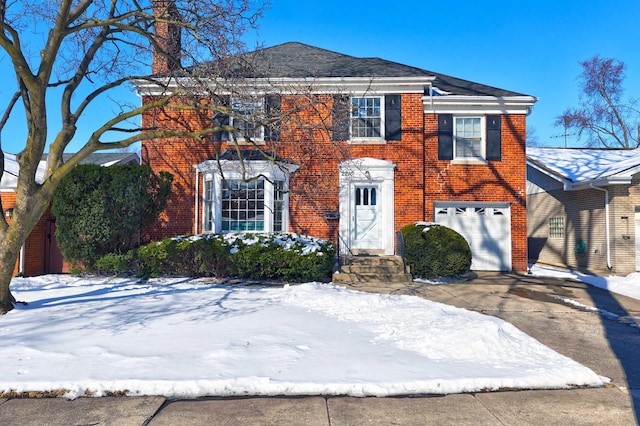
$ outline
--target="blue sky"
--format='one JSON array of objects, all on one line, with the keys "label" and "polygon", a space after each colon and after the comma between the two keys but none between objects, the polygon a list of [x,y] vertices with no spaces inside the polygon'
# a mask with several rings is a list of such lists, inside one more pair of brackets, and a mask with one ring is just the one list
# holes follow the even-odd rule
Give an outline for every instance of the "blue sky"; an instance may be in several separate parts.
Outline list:
[{"label": "blue sky", "polygon": [[[364,1],[324,0],[271,0],[272,4],[260,21],[258,34],[246,35],[248,47],[254,47],[256,42],[270,46],[293,40],[358,57],[377,57],[534,96],[540,98],[527,122],[533,128],[541,146],[564,146],[563,129],[553,126],[554,118],[578,100],[577,77],[581,70],[579,62],[597,54],[622,60],[627,65],[625,86],[627,97],[640,97],[640,0],[599,1],[539,0],[524,2],[501,0],[485,2],[461,0],[450,2],[427,0]],[[24,145],[20,124],[16,124],[2,133],[2,146],[6,152],[17,153]],[[5,59],[0,60],[0,78],[14,80]],[[90,123],[79,128],[79,142],[93,130]],[[4,108],[10,93],[0,88],[0,108]],[[138,103],[135,94],[120,91],[116,95]],[[575,138],[568,137],[568,146],[576,145]],[[81,144],[74,144],[70,150],[77,150]],[[92,112],[104,114],[99,107]]]},{"label": "blue sky", "polygon": [[[258,39],[268,46],[290,41],[297,41],[359,57],[377,57],[534,96],[539,98],[528,121],[542,146],[564,146],[563,131],[553,125],[555,118],[578,101],[577,77],[581,71],[580,62],[597,54],[622,60],[626,65],[625,93],[630,97],[640,97],[640,0],[607,1],[603,0],[536,0],[524,2],[510,0],[478,1],[461,0],[449,2],[429,0],[362,1],[326,0],[273,0],[272,6],[261,21]],[[568,137],[568,145],[576,144],[574,138]]]}]

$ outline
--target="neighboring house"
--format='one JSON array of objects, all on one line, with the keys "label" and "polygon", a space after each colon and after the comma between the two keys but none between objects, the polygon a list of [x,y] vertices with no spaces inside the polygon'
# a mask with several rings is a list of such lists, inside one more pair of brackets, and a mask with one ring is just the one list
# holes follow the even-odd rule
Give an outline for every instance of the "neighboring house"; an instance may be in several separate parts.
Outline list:
[{"label": "neighboring house", "polygon": [[603,149],[527,148],[527,179],[529,256],[531,261],[596,273],[613,273],[625,275],[640,270],[640,150]]},{"label": "neighboring house", "polygon": [[[27,239],[21,251],[19,259],[14,269],[14,275],[20,274],[26,276],[30,276],[48,273],[57,273],[68,272],[68,266],[64,261],[55,241],[55,221],[51,214],[49,208],[40,219]],[[4,153],[5,169],[0,179],[0,196],[8,221],[15,204],[19,166],[15,155]],[[119,164],[140,163],[138,153],[94,153],[83,160],[80,164],[98,164],[106,167]],[[36,178],[40,182],[44,176],[46,164],[46,154],[38,167]],[[63,154],[63,160],[66,161],[72,154]]]},{"label": "neighboring house", "polygon": [[[190,129],[229,124],[251,134],[254,144],[241,140],[235,145],[233,135],[222,131],[205,140],[175,137],[142,142],[142,164],[148,164],[155,170],[174,173],[174,193],[158,225],[149,230],[148,240],[191,233],[216,233],[234,231],[290,231],[333,240],[342,254],[395,254],[397,232],[405,225],[421,221],[442,223],[461,232],[471,244],[474,270],[527,271],[525,146],[526,118],[537,98],[381,59],[354,57],[295,42],[291,42],[246,54],[253,67],[243,76],[236,70],[213,100],[240,111],[295,111],[278,122],[251,123],[227,116],[203,117],[175,110],[153,111],[143,116],[143,126],[178,129],[187,123]],[[143,103],[167,92],[148,81],[139,81],[136,86]],[[251,103],[234,94],[249,89],[253,95]],[[161,81],[164,70],[156,66],[154,72]],[[267,152],[270,160],[258,152],[257,147]],[[170,89],[174,81],[165,79]]]}]

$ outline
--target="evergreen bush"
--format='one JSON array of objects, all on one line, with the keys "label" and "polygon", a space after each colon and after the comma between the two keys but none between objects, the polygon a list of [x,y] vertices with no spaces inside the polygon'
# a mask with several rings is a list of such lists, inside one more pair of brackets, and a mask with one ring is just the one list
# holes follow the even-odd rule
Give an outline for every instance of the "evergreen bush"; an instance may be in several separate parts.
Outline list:
[{"label": "evergreen bush", "polygon": [[[148,166],[128,165],[105,167],[97,165],[80,165],[74,168],[62,181],[53,196],[52,213],[56,221],[56,239],[64,258],[74,266],[82,269],[93,270],[98,260],[108,254],[121,255],[126,253],[137,241],[138,232],[146,226],[155,221],[165,205],[171,191],[172,175],[162,172],[157,176]],[[107,258],[102,262],[110,262]]]},{"label": "evergreen bush", "polygon": [[330,277],[335,259],[335,248],[332,243],[324,240],[284,233],[249,233],[211,234],[198,236],[171,238],[141,246],[136,251],[137,272],[139,276],[146,277],[165,275],[183,275],[195,277],[210,276],[220,278],[232,276],[251,279],[280,280],[295,282],[322,280]]},{"label": "evergreen bush", "polygon": [[455,231],[447,227],[434,224],[417,223],[405,226],[401,229],[405,242],[405,258],[414,276],[427,279],[448,278],[457,277],[464,274],[470,270],[472,258],[471,251],[468,243],[464,237]]}]

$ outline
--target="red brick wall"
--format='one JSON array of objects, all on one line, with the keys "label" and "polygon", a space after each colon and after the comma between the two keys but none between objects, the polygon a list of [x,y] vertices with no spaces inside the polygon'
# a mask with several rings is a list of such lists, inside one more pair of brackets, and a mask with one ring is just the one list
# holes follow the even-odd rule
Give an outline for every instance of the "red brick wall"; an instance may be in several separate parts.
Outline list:
[{"label": "red brick wall", "polygon": [[[45,273],[46,237],[47,222],[51,217],[49,208],[40,219],[25,242],[23,251],[24,257],[24,263],[23,276],[29,276],[39,275]],[[5,209],[14,208],[16,196],[15,192],[1,192],[3,208]],[[13,273],[14,276],[19,273],[20,259],[17,260]]]},{"label": "red brick wall", "polygon": [[526,197],[526,115],[502,115],[502,161],[489,161],[487,165],[454,164],[450,161],[439,161],[437,153],[437,115],[430,114],[425,117],[426,192],[425,196],[427,220],[434,220],[433,203],[439,201],[468,201],[511,202],[512,265],[515,271],[523,272],[527,270]]},{"label": "red brick wall", "polygon": [[[395,229],[420,220],[433,220],[433,202],[447,200],[505,202],[511,203],[513,260],[513,270],[523,271],[527,269],[525,194],[525,115],[502,116],[502,161],[491,161],[486,165],[455,165],[448,161],[437,161],[437,117],[433,114],[423,114],[422,94],[402,94],[402,140],[379,145],[358,145],[345,142],[333,142],[327,129],[330,125],[331,97],[319,95],[306,107],[297,106],[298,112],[282,126],[280,143],[267,143],[264,147],[302,167],[292,176],[290,203],[290,231],[337,240],[337,221],[326,221],[325,211],[338,211],[339,163],[350,158],[370,157],[391,161],[396,164],[395,177]],[[175,138],[142,142],[142,161],[158,171],[165,170],[174,173],[174,193],[159,223],[147,232],[147,238],[156,239],[193,232],[195,176],[193,166],[228,148],[227,144],[184,138]],[[145,115],[142,126],[160,126],[166,128],[194,129],[207,124],[208,118],[193,113],[164,111]],[[283,97],[282,107],[285,111],[297,103],[290,97]]]}]

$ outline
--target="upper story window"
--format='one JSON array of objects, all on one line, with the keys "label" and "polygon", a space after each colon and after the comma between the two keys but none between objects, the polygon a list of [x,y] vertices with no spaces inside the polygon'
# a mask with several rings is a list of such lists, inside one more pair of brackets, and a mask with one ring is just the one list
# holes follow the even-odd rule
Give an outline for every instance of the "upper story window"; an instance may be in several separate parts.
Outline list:
[{"label": "upper story window", "polygon": [[400,141],[402,137],[402,96],[398,94],[379,96],[355,96],[337,95],[333,96],[332,113],[331,137],[333,141],[350,141],[356,143],[384,143],[388,141]]},{"label": "upper story window", "polygon": [[[229,127],[235,128],[234,136],[240,142],[250,140],[255,142],[272,141],[278,141],[280,137],[281,96],[275,94],[262,97],[245,98],[239,97],[222,96],[213,102],[226,107],[214,113],[212,126],[220,129],[213,134],[214,141],[229,141],[234,140],[229,131]],[[231,111],[227,115],[227,110]]]},{"label": "upper story window", "polygon": [[501,116],[497,115],[477,116],[455,116],[451,114],[438,114],[438,160],[459,160],[463,162],[472,161],[476,162],[497,161],[501,160]]},{"label": "upper story window", "polygon": [[380,97],[351,97],[351,139],[378,138],[382,138],[382,110]]},{"label": "upper story window", "polygon": [[454,136],[454,158],[461,158],[465,159],[469,158],[484,159],[484,145],[483,119],[480,117],[455,117]]},{"label": "upper story window", "polygon": [[261,120],[264,114],[264,103],[262,99],[256,100],[252,100],[237,98],[232,99],[232,107],[234,114],[231,118],[231,125],[237,129],[236,136],[239,140],[248,139],[255,141],[259,141],[263,140],[263,127],[261,124]]}]

